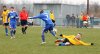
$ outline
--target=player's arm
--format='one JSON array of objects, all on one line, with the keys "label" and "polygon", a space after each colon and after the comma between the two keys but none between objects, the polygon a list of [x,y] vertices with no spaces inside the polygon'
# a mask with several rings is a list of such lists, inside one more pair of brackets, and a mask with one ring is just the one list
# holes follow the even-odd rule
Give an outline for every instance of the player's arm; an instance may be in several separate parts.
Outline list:
[{"label": "player's arm", "polygon": [[63,38],[70,38],[72,36],[68,36],[61,34],[59,35]]},{"label": "player's arm", "polygon": [[17,20],[19,18],[17,12],[14,13],[16,14],[15,17]]},{"label": "player's arm", "polygon": [[10,16],[10,13],[8,13],[7,19],[7,23]]},{"label": "player's arm", "polygon": [[16,15],[15,17],[18,22],[19,22],[19,17],[17,11],[16,13],[15,11]]},{"label": "player's arm", "polygon": [[1,18],[3,18],[3,12],[1,15]]},{"label": "player's arm", "polygon": [[15,15],[16,19],[18,16],[17,12],[15,12],[16,16]]},{"label": "player's arm", "polygon": [[36,16],[35,16],[31,19],[41,18],[42,17],[41,13],[40,15]]},{"label": "player's arm", "polygon": [[88,46],[90,45],[94,45],[91,43],[86,43],[82,41],[79,41],[80,44]]}]

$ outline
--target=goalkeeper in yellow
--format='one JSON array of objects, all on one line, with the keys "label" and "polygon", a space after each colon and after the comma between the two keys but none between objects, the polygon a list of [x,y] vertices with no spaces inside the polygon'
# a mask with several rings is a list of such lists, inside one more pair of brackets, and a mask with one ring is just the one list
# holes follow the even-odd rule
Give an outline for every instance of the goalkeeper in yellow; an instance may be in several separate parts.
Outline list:
[{"label": "goalkeeper in yellow", "polygon": [[54,24],[55,27],[55,17],[53,11],[51,9],[50,13],[50,17],[52,21]]},{"label": "goalkeeper in yellow", "polygon": [[5,29],[6,36],[8,36],[8,31],[9,21],[7,21],[7,18],[9,11],[6,6],[3,6],[3,11],[1,16],[3,25],[4,25]]},{"label": "goalkeeper in yellow", "polygon": [[86,43],[80,40],[82,35],[83,34],[79,33],[75,36],[73,35],[67,36],[62,34],[60,35],[62,38],[63,39],[59,39],[55,41],[56,45],[59,46],[63,46],[76,45],[85,45],[86,46],[93,45],[93,43]]},{"label": "goalkeeper in yellow", "polygon": [[55,21],[55,17],[53,11],[51,9],[50,14],[50,18],[54,24],[54,26],[53,30],[56,34],[57,33],[57,29],[54,27],[56,26]]}]

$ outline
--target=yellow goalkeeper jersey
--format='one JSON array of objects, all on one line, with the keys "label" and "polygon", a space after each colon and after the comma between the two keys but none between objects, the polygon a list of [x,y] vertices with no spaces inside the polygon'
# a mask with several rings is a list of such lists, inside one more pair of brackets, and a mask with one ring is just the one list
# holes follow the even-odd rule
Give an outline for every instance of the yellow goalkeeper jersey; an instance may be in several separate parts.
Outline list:
[{"label": "yellow goalkeeper jersey", "polygon": [[73,44],[76,45],[91,45],[91,43],[86,43],[80,40],[76,39],[74,35],[66,36],[64,35],[61,37],[66,38]]},{"label": "yellow goalkeeper jersey", "polygon": [[7,11],[3,11],[2,14],[2,19],[3,23],[7,23],[9,22],[9,19],[8,22],[7,22],[7,18],[9,11],[10,10],[5,10]]},{"label": "yellow goalkeeper jersey", "polygon": [[55,17],[53,13],[50,13],[50,16],[51,20],[55,20]]}]

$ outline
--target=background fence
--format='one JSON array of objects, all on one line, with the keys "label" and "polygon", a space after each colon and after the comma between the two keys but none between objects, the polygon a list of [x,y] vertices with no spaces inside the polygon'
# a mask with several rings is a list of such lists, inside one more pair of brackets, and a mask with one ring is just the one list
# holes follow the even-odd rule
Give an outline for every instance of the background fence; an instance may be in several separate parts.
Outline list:
[{"label": "background fence", "polygon": [[[66,18],[57,18],[56,21],[56,26],[60,26],[69,27],[76,27],[80,25],[77,25],[77,23],[80,24],[79,19],[78,22],[76,18],[74,23],[71,21],[68,23]],[[28,23],[29,25],[38,26],[44,26],[45,24],[42,20],[38,19],[28,19]],[[98,28],[100,28],[100,18],[96,18],[96,16],[93,21],[93,27]],[[2,19],[0,17],[0,25],[2,25]],[[89,23],[89,27],[91,27],[91,22],[89,20],[88,25]],[[17,23],[20,25],[20,22]],[[30,18],[30,17],[29,16],[29,18]]]}]

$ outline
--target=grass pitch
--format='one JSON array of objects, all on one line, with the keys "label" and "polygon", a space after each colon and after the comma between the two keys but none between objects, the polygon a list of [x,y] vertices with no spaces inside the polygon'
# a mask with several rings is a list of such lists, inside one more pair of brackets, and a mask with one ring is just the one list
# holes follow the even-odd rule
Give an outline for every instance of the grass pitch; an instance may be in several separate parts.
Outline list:
[{"label": "grass pitch", "polygon": [[78,33],[82,33],[83,35],[82,40],[86,42],[91,42],[96,44],[93,46],[55,46],[54,40],[55,41],[56,39],[48,32],[49,33],[45,34],[46,38],[46,42],[48,42],[44,45],[40,45],[41,41],[41,29],[43,28],[39,27],[29,27],[27,31],[27,34],[25,35],[24,36],[21,32],[21,27],[17,27],[17,29],[16,38],[14,39],[10,39],[10,36],[6,37],[5,35],[3,26],[0,26],[0,54],[100,54],[100,29],[89,29],[91,28],[87,29],[83,28],[81,29],[74,28],[58,27],[57,28],[58,32],[57,30],[57,35],[61,34],[61,33],[66,35],[70,35],[74,34],[76,35]]}]

